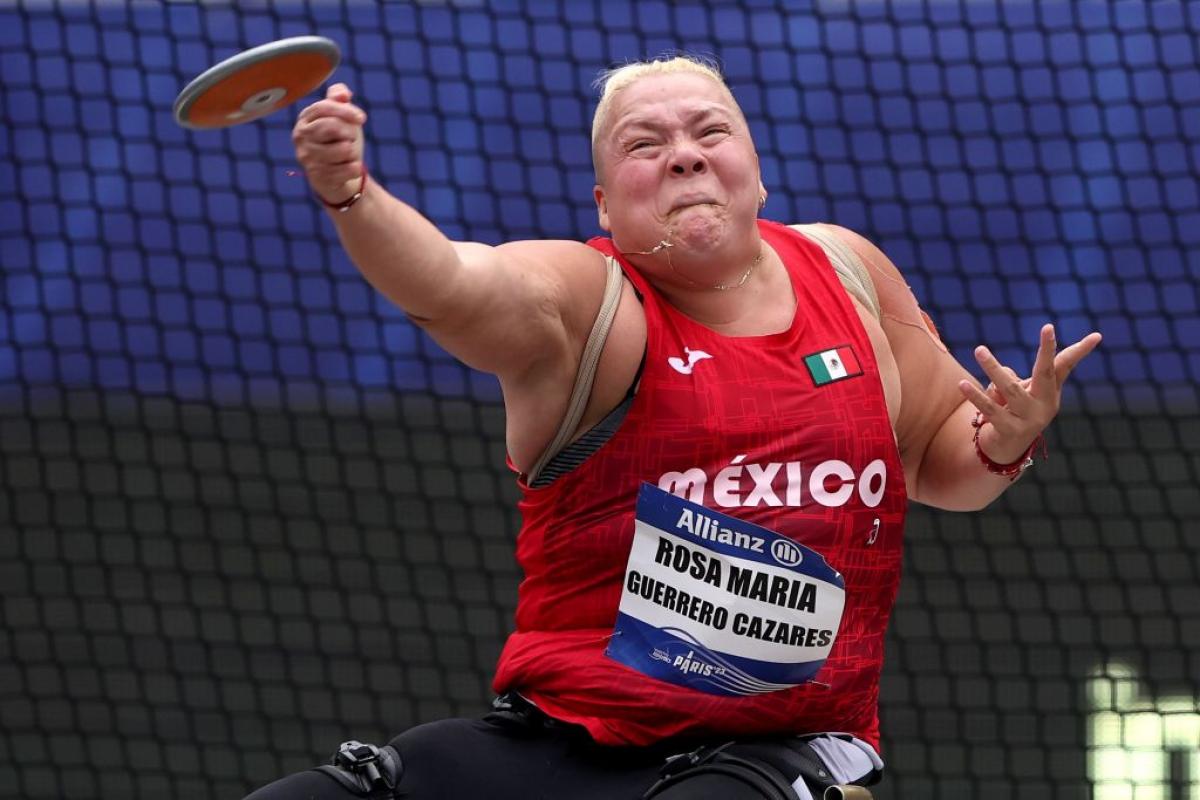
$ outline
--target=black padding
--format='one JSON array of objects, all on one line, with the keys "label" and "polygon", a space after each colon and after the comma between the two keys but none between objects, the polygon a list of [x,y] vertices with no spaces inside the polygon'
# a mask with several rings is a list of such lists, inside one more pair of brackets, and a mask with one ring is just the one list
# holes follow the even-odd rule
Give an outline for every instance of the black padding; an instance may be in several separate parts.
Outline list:
[{"label": "black padding", "polygon": [[704,748],[672,758],[662,769],[661,777],[644,796],[642,800],[701,800],[712,796],[718,782],[726,785],[721,796],[730,800],[797,800],[797,796],[782,773],[767,763],[734,754],[732,742],[717,747]]},{"label": "black padding", "polygon": [[[319,767],[292,774],[263,786],[247,796],[244,800],[295,800],[299,798],[306,800],[361,800],[362,796],[352,791],[343,783]],[[386,799],[390,795],[382,795]]]}]

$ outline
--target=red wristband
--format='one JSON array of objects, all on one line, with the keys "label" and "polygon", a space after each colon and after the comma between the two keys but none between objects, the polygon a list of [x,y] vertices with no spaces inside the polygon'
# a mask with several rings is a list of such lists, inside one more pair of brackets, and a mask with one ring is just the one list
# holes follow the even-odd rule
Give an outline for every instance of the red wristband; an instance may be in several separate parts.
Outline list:
[{"label": "red wristband", "polygon": [[994,474],[1007,477],[1012,481],[1034,464],[1034,453],[1040,444],[1043,460],[1049,459],[1044,438],[1040,433],[1021,456],[1015,461],[1009,464],[1000,464],[994,461],[983,452],[979,441],[983,413],[977,411],[971,424],[975,430],[973,439],[976,454],[988,471]]},{"label": "red wristband", "polygon": [[326,200],[318,194],[317,196],[326,207],[333,209],[339,212],[346,212],[356,203],[360,200],[364,192],[368,176],[368,171],[364,161],[362,168],[359,187],[355,194],[345,201],[341,203],[332,203]]}]

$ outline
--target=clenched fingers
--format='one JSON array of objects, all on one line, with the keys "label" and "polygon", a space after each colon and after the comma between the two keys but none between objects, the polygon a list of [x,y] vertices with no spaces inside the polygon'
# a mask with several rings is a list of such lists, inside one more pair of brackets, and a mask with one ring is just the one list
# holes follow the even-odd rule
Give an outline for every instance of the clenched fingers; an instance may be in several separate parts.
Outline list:
[{"label": "clenched fingers", "polygon": [[297,125],[293,132],[293,141],[297,147],[321,147],[346,142],[354,143],[360,138],[362,130],[361,126],[349,124],[339,119],[329,118],[319,118],[304,125]]},{"label": "clenched fingers", "polygon": [[362,180],[365,112],[351,102],[354,93],[343,82],[329,87],[324,98],[303,109],[298,116],[292,132],[292,139],[297,158],[315,192],[322,197],[333,197],[346,195],[346,184]]},{"label": "clenched fingers", "polygon": [[325,118],[340,119],[347,123],[360,126],[365,123],[367,115],[362,109],[351,103],[328,99],[324,99],[316,102],[303,109],[297,117],[297,127],[311,123],[315,120]]}]

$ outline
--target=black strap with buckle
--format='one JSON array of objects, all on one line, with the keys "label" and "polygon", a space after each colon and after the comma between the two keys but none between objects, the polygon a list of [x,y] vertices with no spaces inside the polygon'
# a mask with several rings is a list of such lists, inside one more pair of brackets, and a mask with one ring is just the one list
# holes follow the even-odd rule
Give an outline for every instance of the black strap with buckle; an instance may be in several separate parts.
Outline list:
[{"label": "black strap with buckle", "polygon": [[331,764],[316,768],[331,776],[348,789],[361,797],[391,797],[400,777],[401,765],[398,753],[390,746],[380,748],[372,744],[351,740],[341,744],[338,751],[331,760]]}]

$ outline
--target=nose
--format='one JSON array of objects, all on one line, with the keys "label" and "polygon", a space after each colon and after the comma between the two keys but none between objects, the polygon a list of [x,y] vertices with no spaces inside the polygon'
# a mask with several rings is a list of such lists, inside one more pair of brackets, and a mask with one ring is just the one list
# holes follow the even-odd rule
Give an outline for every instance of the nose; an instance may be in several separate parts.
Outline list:
[{"label": "nose", "polygon": [[672,154],[670,161],[670,170],[673,174],[680,175],[691,173],[704,173],[707,168],[706,158],[693,146],[683,145],[676,148]]}]

